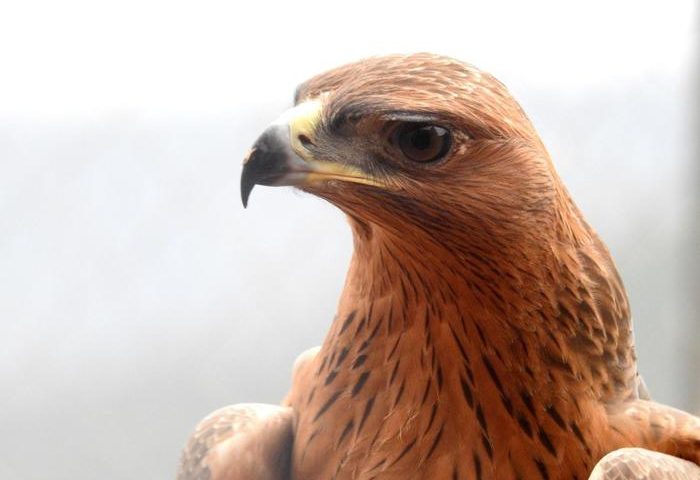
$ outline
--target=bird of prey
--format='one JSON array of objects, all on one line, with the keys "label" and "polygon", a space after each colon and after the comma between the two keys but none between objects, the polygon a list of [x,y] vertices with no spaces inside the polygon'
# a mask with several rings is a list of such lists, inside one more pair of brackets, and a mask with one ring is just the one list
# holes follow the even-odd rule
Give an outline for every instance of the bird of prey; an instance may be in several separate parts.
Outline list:
[{"label": "bird of prey", "polygon": [[263,132],[245,158],[240,187],[245,206],[254,185],[291,185],[333,203],[347,215],[354,238],[354,252],[336,314],[322,346],[303,353],[294,366],[291,390],[280,406],[248,404],[231,406],[215,412],[200,423],[183,453],[180,480],[453,479],[699,479],[700,471],[700,418],[650,400],[637,369],[628,298],[609,252],[570,197],[533,125],[505,87],[490,75],[457,60],[430,54],[372,58],[331,70],[304,83],[296,90],[295,105]]}]

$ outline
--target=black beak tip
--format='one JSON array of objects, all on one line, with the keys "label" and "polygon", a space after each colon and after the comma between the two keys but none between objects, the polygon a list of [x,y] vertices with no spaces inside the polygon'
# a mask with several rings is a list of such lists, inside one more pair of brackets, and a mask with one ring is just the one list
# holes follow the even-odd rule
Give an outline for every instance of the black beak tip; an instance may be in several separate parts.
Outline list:
[{"label": "black beak tip", "polygon": [[253,147],[246,155],[244,159],[240,182],[240,190],[242,203],[244,208],[247,207],[250,195],[257,182],[257,175],[259,169],[255,161],[258,156],[257,148]]},{"label": "black beak tip", "polygon": [[255,185],[255,182],[245,175],[245,169],[241,179],[241,183],[240,188],[242,204],[245,209],[247,206],[250,195]]}]

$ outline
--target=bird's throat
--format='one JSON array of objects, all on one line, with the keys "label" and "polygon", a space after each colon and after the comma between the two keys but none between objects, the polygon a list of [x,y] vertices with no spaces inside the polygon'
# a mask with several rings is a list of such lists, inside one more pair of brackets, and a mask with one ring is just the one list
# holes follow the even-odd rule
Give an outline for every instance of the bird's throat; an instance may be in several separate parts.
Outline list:
[{"label": "bird's throat", "polygon": [[[476,471],[476,465],[510,464],[507,456],[535,448],[536,454],[527,465],[510,465],[524,472],[543,468],[567,454],[559,449],[572,442],[589,451],[592,462],[597,446],[588,436],[595,419],[582,420],[588,404],[602,400],[632,395],[636,380],[636,368],[629,330],[625,297],[614,271],[607,271],[609,259],[600,248],[562,248],[556,252],[537,251],[519,258],[480,252],[471,255],[411,249],[409,241],[375,234],[355,237],[355,251],[336,317],[310,373],[314,378],[311,389],[296,401],[300,412],[298,439],[303,448],[294,455],[300,469],[318,463],[320,458],[340,455],[334,465],[366,469],[369,479],[373,469],[401,469],[403,455],[420,460],[422,467],[469,450],[469,462],[455,459],[455,468]],[[612,356],[623,368],[612,372],[607,367]],[[398,437],[406,446],[397,455],[394,443]]]}]

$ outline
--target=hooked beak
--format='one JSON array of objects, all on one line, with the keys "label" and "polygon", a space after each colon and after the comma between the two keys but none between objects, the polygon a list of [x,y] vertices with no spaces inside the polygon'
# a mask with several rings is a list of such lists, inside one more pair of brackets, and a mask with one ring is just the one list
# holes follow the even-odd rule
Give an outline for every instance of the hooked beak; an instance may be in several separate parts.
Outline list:
[{"label": "hooked beak", "polygon": [[241,179],[241,193],[243,205],[247,206],[249,197],[255,185],[279,186],[303,184],[305,179],[311,171],[308,164],[293,151],[289,139],[289,129],[283,125],[270,125],[257,140],[244,160],[244,164]]},{"label": "hooked beak", "polygon": [[251,193],[255,185],[278,186],[303,186],[329,180],[342,180],[350,182],[379,186],[380,182],[369,177],[357,167],[315,159],[306,144],[313,141],[321,115],[322,103],[316,98],[300,104],[286,112],[263,132],[244,159],[241,180],[241,197],[245,208]]}]

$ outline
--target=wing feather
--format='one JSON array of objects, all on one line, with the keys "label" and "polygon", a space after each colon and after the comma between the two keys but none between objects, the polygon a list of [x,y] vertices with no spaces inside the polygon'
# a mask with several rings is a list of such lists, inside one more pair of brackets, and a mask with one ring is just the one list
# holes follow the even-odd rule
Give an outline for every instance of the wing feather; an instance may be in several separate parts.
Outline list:
[{"label": "wing feather", "polygon": [[239,404],[222,408],[212,413],[199,423],[189,440],[182,454],[177,480],[287,480],[289,476],[289,465],[293,440],[293,413],[291,408],[264,404]]},{"label": "wing feather", "polygon": [[609,453],[599,461],[588,480],[700,480],[700,466],[686,460],[666,454],[640,448],[622,448]]}]

